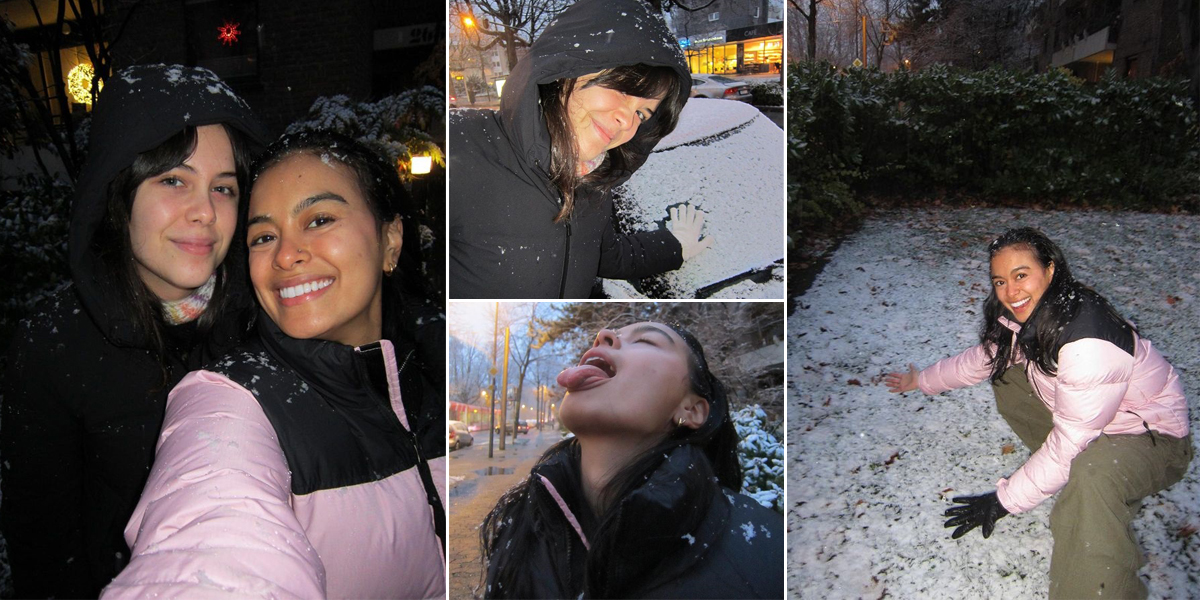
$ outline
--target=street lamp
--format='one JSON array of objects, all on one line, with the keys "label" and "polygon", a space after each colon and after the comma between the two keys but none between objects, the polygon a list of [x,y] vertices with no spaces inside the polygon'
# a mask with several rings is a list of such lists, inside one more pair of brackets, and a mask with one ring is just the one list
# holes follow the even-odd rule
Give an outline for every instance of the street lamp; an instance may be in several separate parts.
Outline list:
[{"label": "street lamp", "polygon": [[432,157],[427,155],[423,155],[419,156],[411,156],[411,173],[415,175],[422,175],[431,173],[432,163]]}]

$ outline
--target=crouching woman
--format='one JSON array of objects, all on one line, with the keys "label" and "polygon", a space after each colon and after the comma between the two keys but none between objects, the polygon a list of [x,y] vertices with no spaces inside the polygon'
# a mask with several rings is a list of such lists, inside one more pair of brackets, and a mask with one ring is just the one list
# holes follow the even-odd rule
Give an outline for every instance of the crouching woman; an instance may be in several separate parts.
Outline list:
[{"label": "crouching woman", "polygon": [[783,598],[784,557],[782,516],[740,494],[741,472],[736,453],[737,439],[724,389],[710,371],[699,343],[689,333],[659,324],[639,323],[616,331],[603,329],[578,365],[560,373],[558,383],[567,390],[559,418],[576,435],[550,448],[533,468],[529,477],[505,494],[484,521],[480,535],[487,566],[486,597],[536,598],[596,597],[713,598]]},{"label": "crouching woman", "polygon": [[125,533],[134,554],[130,566],[104,591],[107,597],[242,595],[302,597],[444,597],[444,403],[439,372],[443,321],[420,313],[434,311],[407,292],[401,282],[416,269],[400,250],[411,224],[402,204],[407,198],[392,166],[352,140],[327,134],[296,134],[277,141],[257,165],[245,221],[251,278],[260,309],[256,337],[205,369],[188,375],[170,394],[154,469]]}]

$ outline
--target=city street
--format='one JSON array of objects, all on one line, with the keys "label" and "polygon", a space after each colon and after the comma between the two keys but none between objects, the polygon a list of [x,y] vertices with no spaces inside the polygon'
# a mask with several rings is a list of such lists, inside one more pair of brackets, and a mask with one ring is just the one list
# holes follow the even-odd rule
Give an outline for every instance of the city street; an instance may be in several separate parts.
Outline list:
[{"label": "city street", "polygon": [[449,561],[450,583],[449,598],[482,598],[482,568],[478,527],[502,494],[526,477],[539,456],[550,446],[562,438],[558,428],[548,426],[541,432],[534,430],[527,434],[519,434],[515,444],[508,437],[506,449],[501,452],[497,438],[493,458],[488,458],[488,436],[486,430],[475,432],[475,444],[451,453],[449,463],[450,478]]}]

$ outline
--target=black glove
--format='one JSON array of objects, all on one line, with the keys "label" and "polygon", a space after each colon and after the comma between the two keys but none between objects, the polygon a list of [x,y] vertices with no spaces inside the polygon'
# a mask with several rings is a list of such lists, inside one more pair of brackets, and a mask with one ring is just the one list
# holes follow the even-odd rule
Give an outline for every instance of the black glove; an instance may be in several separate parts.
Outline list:
[{"label": "black glove", "polygon": [[944,528],[957,527],[952,535],[952,539],[958,539],[974,528],[982,526],[982,535],[986,539],[993,533],[995,521],[1009,514],[999,501],[996,492],[974,496],[953,497],[953,502],[964,505],[956,506],[946,510],[943,516],[951,518],[945,522]]}]

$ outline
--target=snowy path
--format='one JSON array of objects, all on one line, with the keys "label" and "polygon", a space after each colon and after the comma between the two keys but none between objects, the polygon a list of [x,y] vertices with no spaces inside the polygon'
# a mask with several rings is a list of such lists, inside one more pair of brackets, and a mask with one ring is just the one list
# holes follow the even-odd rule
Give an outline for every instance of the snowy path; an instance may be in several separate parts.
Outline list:
[{"label": "snowy path", "polygon": [[[896,397],[881,384],[882,375],[914,362],[919,369],[976,343],[982,303],[987,291],[986,244],[1006,228],[1034,224],[1062,246],[1077,277],[1105,295],[1180,370],[1189,399],[1193,432],[1200,422],[1200,217],[1125,213],[1075,213],[1001,209],[932,209],[883,212],[845,242],[798,305],[789,322],[788,463],[789,595],[799,598],[1045,598],[1051,541],[1048,520],[1052,499],[1030,512],[998,521],[995,535],[984,541],[977,531],[960,540],[951,540],[940,516],[954,495],[991,491],[997,478],[1010,474],[1029,454],[997,413],[989,386],[983,385],[931,397],[915,392]],[[1184,481],[1147,500],[1134,526],[1149,562],[1140,572],[1155,598],[1200,598],[1200,470],[1200,460],[1194,460]],[[1017,451],[1004,454],[1004,445],[1014,444]]]}]

